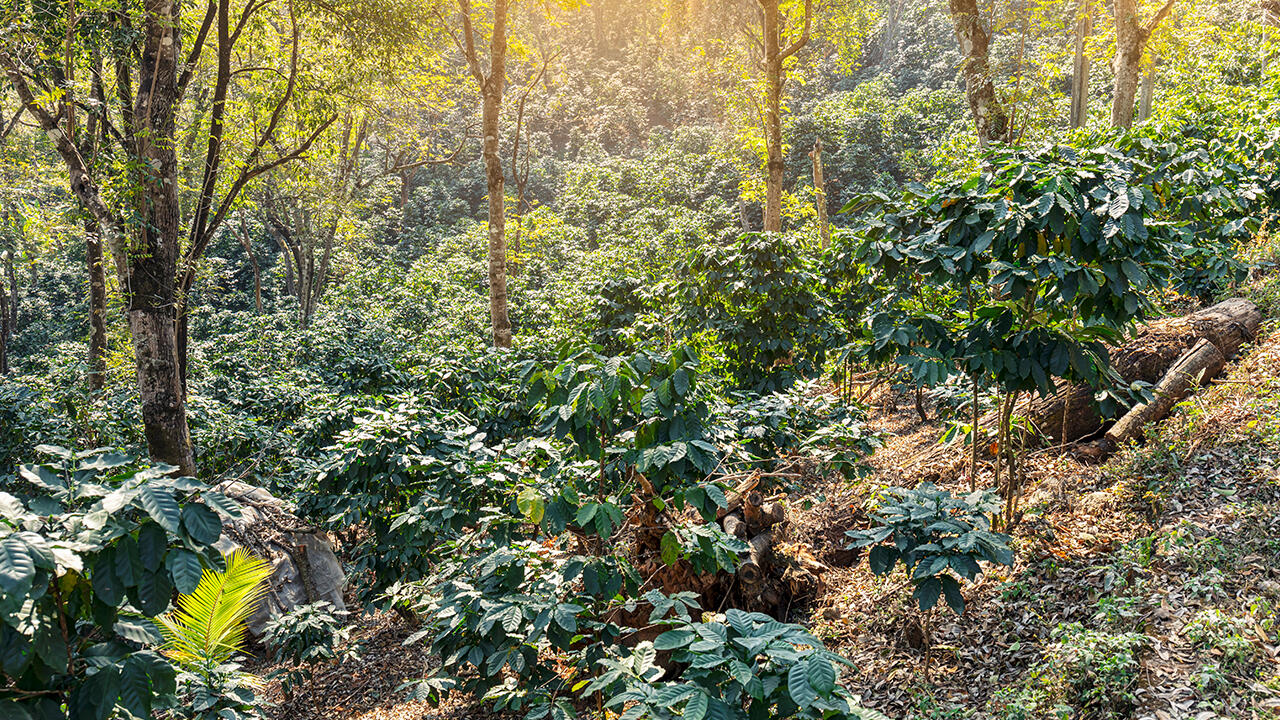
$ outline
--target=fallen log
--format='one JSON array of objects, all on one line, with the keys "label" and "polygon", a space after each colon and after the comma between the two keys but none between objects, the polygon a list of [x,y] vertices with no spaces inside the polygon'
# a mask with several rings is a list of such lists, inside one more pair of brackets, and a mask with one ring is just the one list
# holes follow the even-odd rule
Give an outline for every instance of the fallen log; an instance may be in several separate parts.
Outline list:
[{"label": "fallen log", "polygon": [[745,496],[742,503],[742,514],[749,527],[754,528],[760,527],[761,516],[761,507],[764,501],[763,495],[757,491],[752,491]]},{"label": "fallen log", "polygon": [[745,540],[748,535],[748,530],[747,525],[739,513],[732,513],[723,517],[722,524],[724,529],[727,534],[734,537]]},{"label": "fallen log", "polygon": [[759,510],[755,513],[754,524],[749,525],[752,531],[761,532],[781,523],[785,518],[785,507],[780,502],[767,502],[759,506]]},{"label": "fallen log", "polygon": [[756,585],[764,581],[768,575],[772,550],[772,536],[768,533],[762,533],[752,538],[748,544],[749,550],[748,559],[738,568],[737,577],[743,584],[749,587]]},{"label": "fallen log", "polygon": [[717,511],[717,519],[722,520],[726,516],[738,510],[743,504],[744,498],[753,490],[760,480],[759,474],[753,474],[752,476],[743,481],[732,491],[726,494],[726,505]]},{"label": "fallen log", "polygon": [[1121,443],[1141,437],[1144,426],[1163,418],[1198,385],[1204,384],[1225,367],[1226,360],[1216,346],[1207,339],[1202,339],[1169,369],[1154,388],[1152,401],[1134,406],[1097,440],[1084,450],[1085,455],[1101,458],[1115,451]]},{"label": "fallen log", "polygon": [[[1261,324],[1262,316],[1255,304],[1243,298],[1232,298],[1186,316],[1155,321],[1142,328],[1132,340],[1112,353],[1111,365],[1125,382],[1158,383],[1185,354],[1202,340],[1211,343],[1225,361],[1233,358],[1242,344],[1254,338]],[[1072,385],[1050,397],[1035,399],[1024,412],[1033,425],[1055,443],[1072,442],[1098,433],[1106,423],[1093,401],[1095,391],[1087,385]]]}]

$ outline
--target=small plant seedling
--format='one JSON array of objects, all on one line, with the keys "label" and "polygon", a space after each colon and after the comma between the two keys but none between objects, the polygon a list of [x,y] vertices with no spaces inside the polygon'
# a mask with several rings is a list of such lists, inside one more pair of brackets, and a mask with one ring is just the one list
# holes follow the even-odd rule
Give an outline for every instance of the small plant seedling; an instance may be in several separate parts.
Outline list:
[{"label": "small plant seedling", "polygon": [[1012,566],[1013,558],[1008,535],[992,531],[989,516],[1000,509],[1000,499],[991,491],[978,491],[961,498],[925,482],[916,489],[890,488],[883,493],[883,501],[871,515],[879,526],[863,531],[856,530],[845,533],[853,540],[849,549],[871,547],[868,557],[871,570],[875,575],[887,575],[901,562],[915,587],[913,595],[922,611],[932,610],[941,596],[955,613],[963,613],[965,604],[957,576],[973,581],[982,571],[980,561]]}]

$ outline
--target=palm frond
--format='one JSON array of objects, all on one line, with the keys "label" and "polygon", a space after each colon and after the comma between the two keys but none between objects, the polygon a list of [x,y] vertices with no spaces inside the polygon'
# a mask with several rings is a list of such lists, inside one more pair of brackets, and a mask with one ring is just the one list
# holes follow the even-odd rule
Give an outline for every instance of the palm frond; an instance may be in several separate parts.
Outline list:
[{"label": "palm frond", "polygon": [[178,597],[177,610],[157,618],[166,641],[164,647],[165,652],[180,664],[203,663],[222,664],[243,646],[246,620],[253,613],[266,590],[264,581],[271,575],[271,566],[248,552],[238,549],[225,556],[226,569],[223,573],[205,569],[196,589],[192,593]]}]

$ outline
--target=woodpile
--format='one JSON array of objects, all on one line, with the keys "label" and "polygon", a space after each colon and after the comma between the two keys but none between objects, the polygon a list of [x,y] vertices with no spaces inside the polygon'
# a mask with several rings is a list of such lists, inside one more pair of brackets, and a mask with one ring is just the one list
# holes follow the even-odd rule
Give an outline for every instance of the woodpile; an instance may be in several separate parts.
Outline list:
[{"label": "woodpile", "polygon": [[729,502],[721,511],[719,521],[725,532],[746,542],[748,547],[747,556],[737,570],[732,585],[735,606],[784,618],[793,600],[799,597],[810,596],[822,585],[822,575],[829,568],[816,558],[811,551],[798,544],[779,542],[779,530],[786,519],[786,506],[778,500],[765,497],[758,488],[760,475],[753,475],[745,480],[726,496]]}]

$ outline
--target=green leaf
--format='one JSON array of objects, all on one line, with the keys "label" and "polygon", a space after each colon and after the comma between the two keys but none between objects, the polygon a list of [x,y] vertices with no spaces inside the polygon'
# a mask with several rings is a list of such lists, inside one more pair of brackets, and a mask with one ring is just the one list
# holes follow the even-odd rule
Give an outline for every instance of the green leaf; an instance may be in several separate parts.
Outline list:
[{"label": "green leaf", "polygon": [[657,636],[653,642],[654,648],[661,651],[674,649],[686,646],[692,642],[695,636],[692,632],[685,630],[669,630]]},{"label": "green leaf", "polygon": [[807,678],[810,686],[821,695],[826,696],[833,692],[835,687],[836,674],[833,664],[821,653],[810,656],[806,662]]},{"label": "green leaf", "polygon": [[946,602],[952,611],[958,614],[963,614],[965,607],[965,602],[959,584],[953,576],[945,575],[940,578],[942,589],[944,593]]},{"label": "green leaf", "polygon": [[540,524],[545,514],[546,506],[545,501],[540,493],[533,487],[527,486],[517,495],[517,508],[528,521],[535,525]]},{"label": "green leaf", "polygon": [[179,533],[179,525],[181,518],[181,512],[179,506],[172,493],[148,485],[140,488],[137,499],[146,511],[162,528],[175,535]]},{"label": "green leaf", "polygon": [[222,523],[218,515],[203,504],[195,503],[188,503],[182,510],[181,514],[183,527],[194,541],[203,545],[211,545],[217,542],[222,532]]},{"label": "green leaf", "polygon": [[173,583],[179,592],[183,594],[190,594],[194,592],[200,581],[203,569],[197,554],[181,548],[175,548],[169,552],[164,563],[172,577]]},{"label": "green leaf", "polygon": [[140,573],[136,587],[136,592],[138,608],[146,616],[153,617],[164,611],[168,606],[173,590],[173,586],[168,572],[162,568],[155,571],[149,571],[145,570]]},{"label": "green leaf", "polygon": [[36,572],[33,557],[26,543],[13,534],[0,541],[0,589],[13,596],[24,595],[30,588]]},{"label": "green leaf", "polygon": [[70,701],[71,715],[79,720],[106,720],[114,709],[120,692],[120,676],[116,665],[107,665],[88,677],[72,694]]},{"label": "green leaf", "polygon": [[870,550],[869,557],[869,565],[874,575],[883,575],[889,572],[897,561],[899,557],[899,553],[895,548],[885,545],[877,545]]},{"label": "green leaf", "polygon": [[701,720],[706,716],[710,698],[706,693],[700,690],[690,696],[683,709],[681,717],[685,720]]},{"label": "green leaf", "polygon": [[930,577],[917,584],[913,594],[921,610],[928,610],[933,608],[936,604],[942,592],[942,587],[939,578],[935,577]]},{"label": "green leaf", "polygon": [[220,492],[209,491],[201,494],[201,499],[205,504],[219,513],[237,519],[243,515],[239,504]]},{"label": "green leaf", "polygon": [[154,698],[147,666],[131,657],[125,663],[120,676],[120,705],[139,718],[146,718],[151,717]]},{"label": "green leaf", "polygon": [[690,386],[689,374],[683,369],[679,369],[674,374],[672,378],[675,391],[679,396],[683,396],[687,394]]},{"label": "green leaf", "polygon": [[660,543],[660,553],[662,561],[669,566],[673,566],[681,558],[682,550],[679,540],[673,532],[669,531],[662,536]]},{"label": "green leaf", "polygon": [[90,577],[95,595],[105,604],[117,608],[124,596],[124,588],[115,571],[115,560],[114,553],[108,550],[99,554],[93,564]]},{"label": "green leaf", "polygon": [[144,568],[158,568],[162,565],[168,544],[168,537],[164,531],[157,523],[146,523],[139,530],[137,541],[138,552],[140,562]]},{"label": "green leaf", "polygon": [[149,620],[133,616],[131,619],[120,618],[114,624],[115,633],[125,639],[143,645],[158,645],[163,642],[163,638],[155,624]]},{"label": "green leaf", "polygon": [[817,694],[809,682],[807,668],[807,663],[795,663],[789,669],[787,679],[787,686],[788,692],[793,702],[802,709],[810,707],[817,699]]}]

